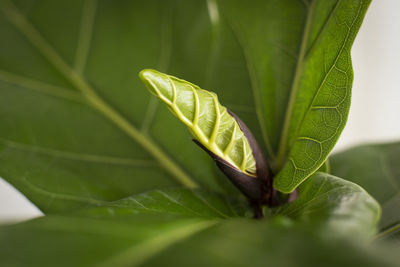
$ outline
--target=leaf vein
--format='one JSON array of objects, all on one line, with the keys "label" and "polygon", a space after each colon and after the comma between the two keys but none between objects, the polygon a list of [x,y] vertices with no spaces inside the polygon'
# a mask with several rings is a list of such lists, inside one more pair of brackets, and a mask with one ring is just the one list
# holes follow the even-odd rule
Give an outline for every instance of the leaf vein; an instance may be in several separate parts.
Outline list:
[{"label": "leaf vein", "polygon": [[49,95],[54,97],[61,98],[71,101],[87,104],[86,100],[81,93],[40,81],[16,74],[0,70],[0,80],[7,83],[11,84],[16,85],[23,88],[32,90],[39,93]]},{"label": "leaf vein", "polygon": [[77,73],[82,74],[84,70],[87,60],[89,52],[91,39],[92,37],[96,12],[97,4],[97,0],[86,0],[83,5],[82,15],[81,20],[81,25],[77,47],[76,51],[75,64],[75,69]]},{"label": "leaf vein", "polygon": [[182,184],[190,188],[195,188],[198,186],[169,155],[168,155],[152,140],[140,132],[134,125],[115,110],[106,102],[96,92],[79,73],[69,67],[56,51],[46,41],[36,29],[14,5],[7,0],[3,6],[3,11],[8,19],[26,38],[52,65],[84,94],[93,107],[116,125],[126,134],[138,143],[154,157],[173,177]]},{"label": "leaf vein", "polygon": [[143,159],[124,158],[108,156],[90,154],[86,154],[67,151],[63,151],[55,149],[42,147],[20,143],[5,139],[0,137],[0,142],[10,148],[38,153],[57,158],[72,160],[92,162],[96,163],[100,163],[120,165],[136,166],[149,167],[156,167],[157,165],[156,161]]}]

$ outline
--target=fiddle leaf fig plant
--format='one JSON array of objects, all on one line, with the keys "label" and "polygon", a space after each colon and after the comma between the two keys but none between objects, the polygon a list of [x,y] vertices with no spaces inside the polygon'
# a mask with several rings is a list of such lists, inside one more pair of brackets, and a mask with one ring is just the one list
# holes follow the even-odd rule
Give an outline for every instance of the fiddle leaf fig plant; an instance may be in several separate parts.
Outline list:
[{"label": "fiddle leaf fig plant", "polygon": [[400,157],[399,143],[363,146],[329,156],[345,125],[349,109],[353,75],[350,50],[371,1],[365,0],[284,0],[280,1],[258,0],[159,0],[137,1],[73,0],[64,1],[0,0],[0,177],[15,187],[44,213],[42,217],[14,224],[0,225],[0,266],[249,266],[310,266],[399,266],[398,249],[399,232],[398,199],[400,175],[396,163]]}]

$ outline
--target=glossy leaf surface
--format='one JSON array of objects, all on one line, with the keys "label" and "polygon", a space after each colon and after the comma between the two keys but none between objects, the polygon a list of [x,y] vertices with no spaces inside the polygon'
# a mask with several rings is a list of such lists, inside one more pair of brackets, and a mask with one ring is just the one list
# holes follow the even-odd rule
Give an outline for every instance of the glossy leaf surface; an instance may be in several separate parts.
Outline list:
[{"label": "glossy leaf surface", "polygon": [[289,217],[296,221],[304,223],[308,225],[323,225],[327,232],[336,235],[337,233],[350,234],[354,237],[357,236],[364,238],[373,236],[377,231],[377,227],[381,214],[381,208],[377,201],[358,185],[326,173],[318,172],[312,176],[298,188],[299,198],[293,202],[285,205],[275,210],[276,214],[284,215]]},{"label": "glossy leaf surface", "polygon": [[355,147],[333,155],[331,158],[332,173],[363,186],[382,206],[382,219],[380,223],[380,227],[382,231],[382,238],[387,238],[391,236],[396,240],[400,240],[400,215],[399,211],[400,205],[400,167],[399,163],[400,157],[400,142],[383,144],[372,144]]}]

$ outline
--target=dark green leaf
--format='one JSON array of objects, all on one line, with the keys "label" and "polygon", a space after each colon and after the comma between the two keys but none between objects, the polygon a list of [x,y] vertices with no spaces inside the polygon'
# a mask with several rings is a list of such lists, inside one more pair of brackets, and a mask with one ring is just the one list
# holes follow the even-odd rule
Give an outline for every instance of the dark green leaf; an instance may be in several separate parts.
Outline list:
[{"label": "dark green leaf", "polygon": [[274,213],[287,216],[297,221],[310,225],[323,226],[325,231],[334,235],[338,233],[349,234],[363,238],[370,237],[376,233],[378,223],[381,213],[380,205],[362,188],[356,184],[325,173],[318,172],[312,176],[298,188],[299,198],[292,203],[288,204],[277,209]]},{"label": "dark green leaf", "polygon": [[[147,266],[248,266],[250,260],[252,266],[293,266],[355,266],[396,266],[396,262],[387,257],[379,250],[357,245],[351,240],[339,236],[327,239],[320,225],[310,224],[303,218],[295,225],[291,219],[283,217],[261,221],[241,218],[224,218],[242,216],[245,211],[240,202],[229,200],[220,195],[199,191],[181,190],[156,191],[138,195],[116,202],[99,204],[68,215],[50,215],[17,225],[0,227],[0,243],[3,244],[0,254],[1,264],[5,266],[134,266],[143,264]],[[359,224],[358,209],[339,200],[344,209],[354,209],[353,218],[346,215],[348,220]],[[310,217],[322,217],[315,211],[310,213]],[[332,215],[334,224],[338,219],[339,213]],[[319,205],[310,205],[305,210],[309,211]],[[353,193],[349,192],[341,197],[351,197]],[[329,180],[340,180],[329,176]],[[325,221],[330,221],[326,216]]]},{"label": "dark green leaf", "polygon": [[132,196],[118,201],[110,202],[97,203],[90,208],[88,207],[81,211],[78,211],[73,214],[96,216],[110,215],[111,210],[113,215],[126,215],[142,213],[165,213],[190,217],[209,218],[219,218],[242,217],[248,213],[248,206],[246,201],[234,198],[230,198],[225,195],[208,192],[206,191],[182,189],[170,189],[166,190],[156,190]]},{"label": "dark green leaf", "polygon": [[142,215],[110,216],[106,218],[97,218],[77,216],[58,216],[52,215],[22,224],[18,225],[0,228],[0,241],[4,249],[0,252],[1,264],[5,266],[98,266],[102,264],[106,266],[135,266],[152,257],[165,248],[197,232],[214,225],[217,221],[158,214],[140,214]]},{"label": "dark green leaf", "polygon": [[307,227],[287,226],[283,223],[274,222],[262,223],[249,220],[239,219],[221,221],[203,220],[191,218],[182,218],[159,214],[157,216],[141,214],[122,218],[115,217],[107,218],[64,217],[52,215],[19,225],[0,228],[0,242],[7,245],[0,252],[2,265],[7,266],[151,266],[249,266],[249,262],[254,266],[306,266],[398,266],[399,262],[386,256],[384,251],[358,246],[346,239],[338,239],[326,240]]},{"label": "dark green leaf", "polygon": [[331,158],[332,173],[360,185],[372,195],[382,205],[382,219],[380,223],[380,228],[384,231],[382,237],[386,235],[397,235],[398,241],[400,230],[400,215],[399,211],[400,205],[400,142],[384,144],[375,144],[360,146],[335,154]]},{"label": "dark green leaf", "polygon": [[320,167],[337,141],[346,122],[349,107],[353,74],[351,66],[350,49],[370,1],[279,1],[279,3],[270,1],[253,1],[251,5],[242,1],[225,1],[221,0],[221,11],[228,19],[243,48],[247,61],[254,90],[259,106],[257,110],[266,142],[270,144],[272,153],[276,153],[275,166],[277,170],[283,167],[275,180],[275,187],[282,192],[290,192]]},{"label": "dark green leaf", "polygon": [[400,264],[396,255],[392,251],[391,255],[381,249],[355,246],[351,241],[344,239],[325,239],[309,228],[285,224],[285,220],[279,221],[259,222],[243,220],[226,221],[206,229],[183,241],[175,244],[146,262],[143,266],[155,266],[163,264],[169,266],[286,266],[290,267],[313,266],[396,266]]},{"label": "dark green leaf", "polygon": [[[191,187],[201,184],[219,190],[228,185],[228,181],[221,175],[207,155],[193,147],[193,143],[182,125],[173,118],[164,107],[160,107],[152,100],[137,76],[138,72],[145,67],[168,69],[201,85],[205,84],[212,85],[217,82],[208,71],[213,69],[222,76],[230,76],[230,81],[216,89],[221,92],[224,100],[233,104],[232,109],[247,120],[248,125],[253,125],[252,96],[244,88],[249,88],[245,65],[238,46],[230,33],[225,31],[221,36],[229,46],[216,56],[207,56],[215,49],[213,27],[209,19],[206,2],[196,1],[130,1],[126,2],[102,1],[19,1],[14,4],[7,0],[0,3],[0,32],[1,40],[0,59],[0,117],[2,124],[0,135],[0,175],[19,189],[45,212],[63,211],[100,201],[114,200],[151,189],[182,184]],[[218,62],[228,57],[231,66],[220,66]]]}]

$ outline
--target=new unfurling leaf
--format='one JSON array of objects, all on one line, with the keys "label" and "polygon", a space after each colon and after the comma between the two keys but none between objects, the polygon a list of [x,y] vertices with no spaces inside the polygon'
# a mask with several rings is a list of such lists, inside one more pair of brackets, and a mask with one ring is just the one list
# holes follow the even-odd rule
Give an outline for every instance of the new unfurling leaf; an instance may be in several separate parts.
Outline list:
[{"label": "new unfurling leaf", "polygon": [[261,181],[267,181],[268,169],[263,156],[255,140],[250,131],[242,121],[225,107],[220,104],[216,94],[200,88],[193,84],[175,77],[152,70],[147,69],[140,72],[140,77],[146,85],[150,92],[163,101],[175,116],[183,122],[188,128],[195,138],[194,142],[210,154],[217,163],[218,166],[239,189],[247,196],[251,199],[260,199],[264,196]]},{"label": "new unfurling leaf", "polygon": [[194,136],[205,148],[227,161],[233,166],[249,175],[254,176],[256,172],[255,161],[249,144],[235,119],[228,113],[226,108],[219,103],[217,95],[215,93],[204,90],[195,85],[188,82],[169,75],[164,74],[154,70],[144,70],[139,74],[149,90],[166,104],[175,116],[181,120],[189,129]]}]

